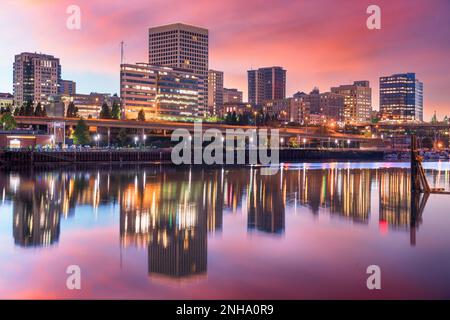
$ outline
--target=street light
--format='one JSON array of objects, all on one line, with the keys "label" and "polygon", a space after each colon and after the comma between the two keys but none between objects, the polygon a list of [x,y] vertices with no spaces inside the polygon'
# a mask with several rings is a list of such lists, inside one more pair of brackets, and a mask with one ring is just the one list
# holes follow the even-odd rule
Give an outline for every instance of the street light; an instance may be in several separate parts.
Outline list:
[{"label": "street light", "polygon": [[138,136],[135,136],[134,139],[136,147],[139,139]]},{"label": "street light", "polygon": [[143,139],[143,145],[145,149],[145,145],[147,137],[144,133],[142,137]]},{"label": "street light", "polygon": [[305,147],[306,149],[306,138],[303,138],[304,149]]},{"label": "street light", "polygon": [[350,147],[350,145],[351,141],[349,140],[347,140],[348,147]]},{"label": "street light", "polygon": [[99,148],[99,144],[100,136],[98,133],[94,138],[94,139],[96,142],[97,148]]}]

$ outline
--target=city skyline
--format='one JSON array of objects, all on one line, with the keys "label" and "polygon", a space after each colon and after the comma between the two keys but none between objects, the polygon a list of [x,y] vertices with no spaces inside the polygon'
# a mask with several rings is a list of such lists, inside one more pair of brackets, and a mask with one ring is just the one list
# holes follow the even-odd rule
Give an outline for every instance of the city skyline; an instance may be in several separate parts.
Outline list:
[{"label": "city skyline", "polygon": [[[365,23],[367,16],[365,10],[370,3],[363,1],[350,1],[344,5],[326,1],[311,3],[301,3],[286,1],[285,6],[276,6],[271,2],[250,1],[244,4],[236,2],[202,5],[203,1],[198,1],[198,10],[192,10],[192,5],[176,1],[147,4],[130,1],[126,7],[117,3],[79,1],[82,23],[81,30],[68,30],[65,25],[68,16],[65,11],[70,2],[64,0],[56,4],[50,0],[37,1],[6,1],[15,15],[1,14],[2,30],[10,30],[5,36],[7,45],[0,58],[0,92],[12,92],[12,63],[15,53],[35,51],[53,55],[60,58],[64,77],[77,82],[77,91],[87,93],[92,91],[119,93],[120,41],[125,41],[125,63],[132,63],[147,60],[147,32],[150,27],[178,22],[196,25],[207,28],[210,32],[210,51],[209,68],[225,72],[224,86],[237,88],[247,97],[247,70],[274,65],[280,65],[287,70],[287,97],[298,91],[310,92],[317,85],[323,92],[332,87],[358,80],[369,80],[373,89],[372,97],[374,110],[379,108],[379,77],[395,73],[414,72],[425,83],[424,120],[428,122],[436,109],[439,119],[450,112],[450,93],[446,89],[450,80],[450,68],[445,58],[450,49],[448,42],[449,28],[442,27],[441,23],[448,23],[445,16],[450,4],[444,1],[399,3],[379,2],[382,12],[382,30],[367,30]],[[333,14],[333,19],[328,19],[322,10],[325,5]],[[49,15],[55,19],[32,19]],[[225,16],[224,22],[216,18],[219,13]],[[33,25],[32,29],[24,27],[24,23]],[[19,23],[11,23],[12,16]],[[177,6],[176,13],[169,9]]]}]

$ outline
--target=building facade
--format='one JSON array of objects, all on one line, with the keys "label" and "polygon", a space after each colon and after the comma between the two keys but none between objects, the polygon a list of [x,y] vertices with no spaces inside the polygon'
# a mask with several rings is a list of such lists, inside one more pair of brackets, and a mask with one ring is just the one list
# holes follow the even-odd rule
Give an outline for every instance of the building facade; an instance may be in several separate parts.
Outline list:
[{"label": "building facade", "polygon": [[199,105],[199,80],[190,70],[157,66],[141,63],[136,64],[121,64],[120,82],[122,106],[126,119],[136,119],[138,114],[141,109],[145,112],[146,119],[180,117],[198,117],[201,112]]},{"label": "building facade", "polygon": [[342,95],[330,92],[320,93],[320,99],[319,104],[320,114],[324,115],[327,123],[332,122],[343,122],[345,118],[344,119],[345,101],[345,97]]},{"label": "building facade", "polygon": [[310,108],[309,103],[306,98],[300,97],[296,97],[294,98],[290,98],[274,100],[269,100],[265,101],[263,109],[267,113],[272,116],[275,115],[279,121],[283,122],[294,123],[302,125],[309,123]]},{"label": "building facade", "polygon": [[242,103],[243,101],[243,93],[237,89],[233,88],[223,88],[223,103]]},{"label": "building facade", "polygon": [[339,94],[344,96],[344,118],[345,122],[350,123],[358,123],[367,122],[371,120],[372,103],[371,98],[371,90],[370,86],[369,81],[356,81],[350,85],[343,85],[336,87],[331,88],[331,93]]},{"label": "building facade", "polygon": [[116,95],[112,95],[108,93],[102,93],[92,92],[88,94],[84,94],[78,93],[72,96],[62,95],[60,99],[56,98],[51,102],[47,111],[48,116],[59,116],[61,113],[60,103],[62,102],[64,106],[64,115],[66,114],[69,103],[72,101],[78,110],[78,115],[86,119],[89,118],[99,118],[100,113],[101,109],[103,103],[106,102],[111,109],[114,102],[120,105],[120,98]]},{"label": "building facade", "polygon": [[14,97],[12,94],[8,93],[0,93],[0,111],[5,110],[9,107],[11,110],[11,112],[14,104]]},{"label": "building facade", "polygon": [[189,70],[198,78],[198,88],[199,93],[198,100],[198,116],[206,116],[208,112],[208,92],[209,48],[209,33],[207,29],[179,23],[149,28],[149,64]]},{"label": "building facade", "polygon": [[396,74],[380,78],[380,110],[382,120],[409,121],[423,121],[423,83],[417,79],[415,73],[407,73],[403,74]]},{"label": "building facade", "polygon": [[248,102],[254,105],[262,105],[265,101],[283,99],[286,97],[286,70],[280,67],[269,67],[265,68],[261,68],[257,70],[248,70]]},{"label": "building facade", "polygon": [[69,80],[62,80],[61,78],[59,86],[59,94],[62,95],[68,95],[72,96],[76,94],[76,82]]},{"label": "building facade", "polygon": [[228,113],[233,114],[231,113],[235,113],[238,115],[243,115],[244,113],[248,113],[253,114],[254,110],[251,104],[247,103],[239,102],[234,103],[230,102],[231,103],[224,103],[222,110],[219,112],[219,116],[225,117]]},{"label": "building facade", "polygon": [[344,121],[344,102],[345,98],[343,95],[329,92],[320,93],[319,88],[315,88],[308,94],[303,92],[299,92],[293,95],[295,99],[296,98],[302,98],[309,103],[310,119],[309,123],[312,124],[322,125],[328,122],[340,122]]},{"label": "building facade", "polygon": [[220,109],[223,108],[223,94],[224,90],[223,86],[224,82],[224,73],[221,71],[209,70],[208,79],[208,110],[210,115],[214,116],[218,115]]},{"label": "building facade", "polygon": [[34,104],[41,103],[46,104],[49,96],[58,94],[60,79],[61,81],[61,68],[59,59],[51,55],[24,52],[15,56],[15,60],[13,66],[13,87],[16,106],[20,106],[25,102],[30,101]]}]

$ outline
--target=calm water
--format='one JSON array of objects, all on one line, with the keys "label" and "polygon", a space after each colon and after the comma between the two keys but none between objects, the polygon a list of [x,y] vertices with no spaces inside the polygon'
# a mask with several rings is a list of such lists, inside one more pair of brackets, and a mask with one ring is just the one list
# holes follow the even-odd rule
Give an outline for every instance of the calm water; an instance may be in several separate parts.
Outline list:
[{"label": "calm water", "polygon": [[[352,298],[450,298],[450,195],[431,195],[428,199],[411,197],[409,171],[404,164],[382,163],[332,163],[328,164],[301,164],[285,166],[276,176],[262,176],[258,168],[191,169],[160,166],[143,168],[78,170],[67,168],[59,170],[12,173],[0,171],[0,298],[111,298],[184,299],[245,298],[251,299]],[[431,186],[450,189],[450,163],[426,163],[426,173]],[[369,291],[366,286],[366,267],[373,264],[380,265],[382,273],[382,291]],[[82,290],[66,290],[66,267],[77,264],[82,270]]]}]

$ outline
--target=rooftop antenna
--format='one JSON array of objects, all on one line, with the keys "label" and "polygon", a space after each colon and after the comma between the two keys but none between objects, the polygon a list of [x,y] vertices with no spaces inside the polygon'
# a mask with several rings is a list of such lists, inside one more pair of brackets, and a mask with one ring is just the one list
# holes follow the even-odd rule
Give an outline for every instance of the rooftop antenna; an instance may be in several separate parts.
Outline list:
[{"label": "rooftop antenna", "polygon": [[120,44],[121,48],[121,64],[125,63],[124,62],[124,43],[122,40]]}]

